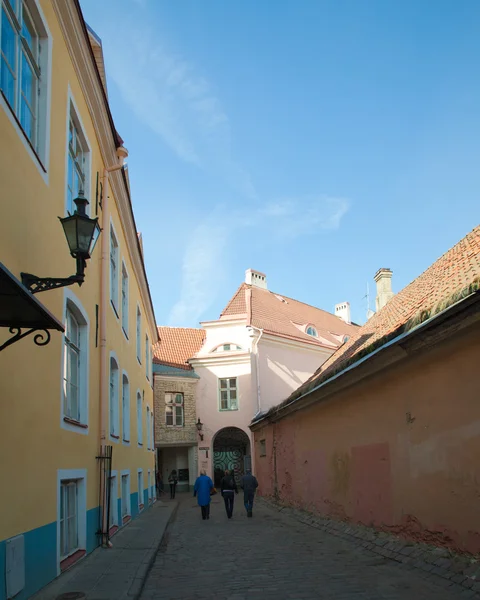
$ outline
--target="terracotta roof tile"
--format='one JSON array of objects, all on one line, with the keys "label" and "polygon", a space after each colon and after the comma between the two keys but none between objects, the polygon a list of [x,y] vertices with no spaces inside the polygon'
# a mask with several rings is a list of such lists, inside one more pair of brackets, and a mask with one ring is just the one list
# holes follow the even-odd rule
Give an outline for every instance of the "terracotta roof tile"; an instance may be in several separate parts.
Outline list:
[{"label": "terracotta roof tile", "polygon": [[480,224],[434,263],[424,272],[395,296],[363,326],[355,331],[348,342],[340,348],[318,369],[316,373],[291,395],[290,399],[297,397],[338,371],[363,351],[363,357],[367,348],[384,337],[393,333],[422,311],[428,311],[470,285],[480,277]]},{"label": "terracotta roof tile", "polygon": [[[342,319],[326,311],[256,286],[243,283],[238,289],[222,313],[220,319],[237,315],[247,315],[247,324],[257,327],[268,333],[316,345],[335,349],[340,345],[344,335],[350,336],[357,330],[358,326],[345,323]],[[305,333],[306,325],[313,325],[317,331],[319,337],[315,338]]]},{"label": "terracotta roof tile", "polygon": [[187,362],[201,347],[205,338],[205,331],[201,329],[189,328],[182,328],[161,326],[157,328],[160,340],[153,348],[153,362],[156,364],[161,364],[188,370],[192,370],[192,368]]}]

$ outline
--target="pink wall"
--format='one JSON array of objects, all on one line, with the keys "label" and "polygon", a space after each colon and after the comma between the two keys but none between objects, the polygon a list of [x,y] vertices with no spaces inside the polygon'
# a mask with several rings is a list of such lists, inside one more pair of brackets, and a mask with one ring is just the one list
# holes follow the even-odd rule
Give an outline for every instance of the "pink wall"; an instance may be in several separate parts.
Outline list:
[{"label": "pink wall", "polygon": [[[396,532],[409,538],[472,552],[480,552],[480,412],[478,374],[480,359],[480,325],[461,337],[437,345],[435,349],[398,364],[323,401],[255,431],[256,469],[262,495],[278,496],[281,501],[336,518],[345,519]],[[267,456],[260,457],[260,442],[265,439]]]}]

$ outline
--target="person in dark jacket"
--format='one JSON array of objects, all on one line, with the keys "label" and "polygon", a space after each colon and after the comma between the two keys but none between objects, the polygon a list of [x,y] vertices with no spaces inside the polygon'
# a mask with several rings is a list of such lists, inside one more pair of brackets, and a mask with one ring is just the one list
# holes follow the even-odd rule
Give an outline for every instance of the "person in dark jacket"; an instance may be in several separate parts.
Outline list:
[{"label": "person in dark jacket", "polygon": [[244,492],[244,500],[245,508],[247,512],[247,516],[251,518],[253,515],[253,505],[255,493],[258,486],[258,481],[252,474],[250,469],[247,469],[246,474],[242,477],[241,482],[241,487]]},{"label": "person in dark jacket", "polygon": [[176,488],[178,481],[177,471],[175,469],[173,470],[172,470],[168,478],[168,481],[170,485],[170,495],[171,499],[175,499]]},{"label": "person in dark jacket", "polygon": [[225,474],[221,481],[221,494],[224,500],[225,506],[226,511],[228,519],[231,519],[233,514],[234,500],[234,496],[238,493],[238,489],[232,471],[225,470]]},{"label": "person in dark jacket", "polygon": [[199,477],[196,480],[194,487],[194,497],[197,497],[197,502],[201,509],[202,519],[204,520],[209,519],[210,515],[211,490],[214,488],[213,483],[210,477],[208,477],[205,470],[202,470]]}]

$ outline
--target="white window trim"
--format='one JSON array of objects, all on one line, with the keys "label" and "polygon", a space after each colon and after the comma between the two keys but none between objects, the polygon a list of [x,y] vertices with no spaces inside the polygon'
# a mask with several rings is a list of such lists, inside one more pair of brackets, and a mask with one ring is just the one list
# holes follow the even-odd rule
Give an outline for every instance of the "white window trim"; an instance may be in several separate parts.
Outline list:
[{"label": "white window trim", "polygon": [[[141,495],[139,489],[138,500],[138,505],[139,513],[145,509],[144,496],[144,482],[143,469],[138,467],[137,472],[137,488],[138,486],[138,477],[140,474],[141,491]],[[141,509],[141,505],[143,506]]]},{"label": "white window trim", "polygon": [[84,339],[84,359],[81,363],[80,375],[81,381],[86,382],[80,389],[80,421],[82,425],[87,425],[87,428],[81,427],[64,420],[64,393],[63,389],[64,369],[65,333],[62,334],[61,357],[60,380],[60,427],[73,432],[84,435],[88,435],[89,415],[89,388],[90,384],[89,373],[89,354],[90,332],[90,322],[86,311],[78,298],[71,289],[64,287],[64,300],[63,304],[64,318],[64,323],[66,319],[66,313],[68,304],[72,304],[81,315],[85,322],[84,329],[82,332],[82,342]]},{"label": "white window trim", "polygon": [[65,205],[64,214],[67,214],[68,205],[67,201],[68,189],[68,168],[69,146],[69,126],[73,108],[74,121],[77,121],[83,137],[84,137],[88,150],[85,179],[86,179],[86,189],[84,189],[85,196],[89,203],[86,209],[87,214],[91,217],[93,204],[92,200],[94,197],[92,171],[92,147],[89,140],[79,111],[69,84],[68,86],[66,120],[66,127],[65,131],[66,139],[65,162]]},{"label": "white window trim", "polygon": [[[108,372],[109,392],[108,396],[109,402],[109,439],[114,443],[119,443],[120,437],[120,408],[119,410],[120,403],[120,376],[122,372],[120,368],[120,363],[116,354],[114,351],[110,351],[108,365]],[[111,362],[112,357],[114,359],[117,365],[117,378],[116,401],[114,405],[115,409],[115,420],[116,430],[119,434],[115,433],[112,437],[110,418],[110,384]],[[113,436],[118,435],[118,439]]]},{"label": "white window trim", "polygon": [[[140,389],[137,390],[135,397],[135,407],[137,418],[137,443],[138,447],[143,447],[144,438],[143,423],[143,396]],[[140,397],[140,412],[138,409],[138,400]],[[139,424],[138,419],[139,413],[141,420]]]},{"label": "white window trim", "polygon": [[[121,321],[121,326],[124,336],[128,343],[130,342],[130,333],[129,335],[130,327],[130,288],[130,277],[125,260],[122,257],[121,266],[120,289],[120,305],[121,313],[120,317]],[[127,324],[127,331],[125,331],[124,324],[123,306],[122,299],[123,277],[123,271],[124,269],[127,277]]]},{"label": "white window trim", "polygon": [[44,139],[41,145],[43,152],[39,152],[39,156],[33,151],[25,133],[17,121],[12,110],[0,93],[0,106],[6,114],[10,122],[17,133],[22,143],[37,169],[45,184],[49,186],[50,143],[51,102],[52,60],[53,38],[45,17],[40,5],[39,0],[29,0],[34,5],[46,34],[46,43],[47,59],[46,78],[42,77],[42,85],[44,86],[46,107],[45,112],[45,132]]},{"label": "white window trim", "polygon": [[152,406],[151,409],[151,449],[153,453],[155,450],[155,436],[154,417],[154,410]]},{"label": "white window trim", "polygon": [[[218,411],[223,413],[236,412],[240,410],[240,405],[239,382],[239,376],[229,377],[225,377],[217,377],[217,385],[218,407]],[[227,408],[229,409],[221,409],[221,399],[220,380],[223,379],[236,379],[237,404],[237,408],[235,409]]]},{"label": "white window trim", "polygon": [[[120,472],[120,479],[119,481],[120,485],[121,496],[121,505],[122,507],[123,493],[122,477],[126,475],[128,483],[128,495],[126,499],[127,501],[127,513],[125,516],[132,517],[131,506],[131,485],[130,470],[126,469]],[[123,520],[124,516],[121,509],[120,513],[121,525],[123,525]]]},{"label": "white window trim", "polygon": [[[117,472],[116,470],[111,471],[111,479],[116,478],[116,485],[114,486],[113,495],[111,494],[110,500],[111,504],[113,501],[113,507],[114,511],[113,516],[113,523],[110,527],[119,526],[118,502],[118,486],[119,484]],[[110,510],[113,509],[111,505]]]},{"label": "white window trim", "polygon": [[69,470],[59,469],[57,472],[57,575],[61,574],[60,564],[63,559],[60,552],[60,524],[61,502],[61,482],[67,480],[77,480],[77,496],[78,540],[78,548],[86,551],[87,525],[86,493],[87,485],[87,469],[81,469]]},{"label": "white window trim", "polygon": [[[142,364],[142,312],[138,303],[137,302],[136,309],[135,329],[136,341],[136,348],[137,360],[140,365]],[[138,316],[140,316],[140,330],[138,330]]]},{"label": "white window trim", "polygon": [[147,489],[148,504],[149,506],[152,502],[152,478],[151,471],[152,470],[148,469],[147,474]]},{"label": "white window trim", "polygon": [[[165,420],[164,418],[165,423],[165,427],[171,429],[183,429],[185,426],[185,394],[182,392],[170,392],[166,391],[164,394]],[[167,412],[166,410],[167,406],[171,406],[175,408],[178,406],[181,406],[183,410],[182,419],[182,425],[173,424],[171,425],[167,424]],[[181,404],[177,403],[168,404],[165,397],[167,394],[174,395],[180,394],[183,399]],[[175,420],[176,422],[176,410],[175,413]]]},{"label": "white window trim", "polygon": [[147,332],[145,335],[145,357],[146,363],[145,368],[146,378],[149,383],[150,381],[150,371],[151,353],[151,349],[150,338]]},{"label": "white window trim", "polygon": [[146,415],[146,419],[147,439],[147,450],[151,450],[150,437],[150,407],[147,405],[145,409]]},{"label": "white window trim", "polygon": [[[121,275],[120,244],[119,237],[113,222],[112,218],[110,218],[110,225],[108,233],[109,237],[109,252],[108,256],[109,266],[109,287],[110,305],[116,319],[120,322],[120,327],[121,325],[119,305],[119,291],[121,279]],[[112,229],[117,245],[117,270],[116,293],[116,299],[112,298],[111,273],[110,255],[111,239],[111,235]]]}]

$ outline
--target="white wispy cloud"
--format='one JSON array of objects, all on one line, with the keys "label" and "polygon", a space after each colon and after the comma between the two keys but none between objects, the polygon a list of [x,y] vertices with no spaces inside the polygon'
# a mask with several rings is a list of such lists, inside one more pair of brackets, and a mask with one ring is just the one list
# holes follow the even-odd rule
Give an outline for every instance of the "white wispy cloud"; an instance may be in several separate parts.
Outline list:
[{"label": "white wispy cloud", "polygon": [[187,246],[182,263],[182,281],[180,297],[170,313],[169,325],[181,325],[199,321],[217,297],[227,276],[227,266],[230,249],[241,246],[242,236],[251,236],[252,231],[261,231],[263,237],[268,236],[283,240],[287,239],[291,243],[300,236],[314,235],[326,230],[334,230],[339,228],[343,216],[347,213],[350,203],[346,199],[321,196],[284,200],[270,203],[255,209],[241,210],[234,212],[218,207],[196,227]]}]

